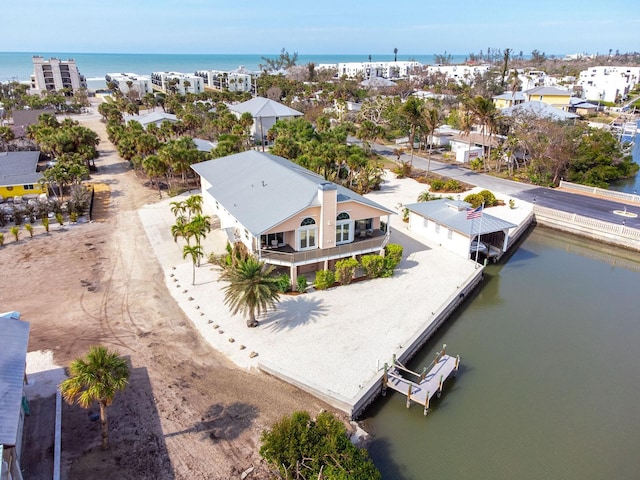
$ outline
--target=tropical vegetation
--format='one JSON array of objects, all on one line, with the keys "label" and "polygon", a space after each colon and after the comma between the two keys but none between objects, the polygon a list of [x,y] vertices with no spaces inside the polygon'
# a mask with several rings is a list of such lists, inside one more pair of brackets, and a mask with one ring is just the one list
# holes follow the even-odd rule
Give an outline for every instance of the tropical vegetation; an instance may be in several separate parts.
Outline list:
[{"label": "tropical vegetation", "polygon": [[109,449],[109,435],[107,409],[113,402],[115,395],[127,386],[131,374],[126,360],[115,352],[110,352],[105,346],[92,346],[84,358],[78,358],[72,361],[68,369],[69,378],[60,383],[60,390],[63,398],[70,404],[76,403],[83,408],[89,408],[97,402],[100,410],[100,418],[102,442],[102,449]]},{"label": "tropical vegetation", "polygon": [[329,412],[322,412],[314,419],[306,412],[298,411],[287,417],[284,417],[262,433],[261,440],[260,454],[271,466],[278,478],[296,480],[313,479],[340,480],[359,479],[376,480],[381,478],[381,474],[370,459],[366,450],[357,448],[349,439],[344,425]]}]

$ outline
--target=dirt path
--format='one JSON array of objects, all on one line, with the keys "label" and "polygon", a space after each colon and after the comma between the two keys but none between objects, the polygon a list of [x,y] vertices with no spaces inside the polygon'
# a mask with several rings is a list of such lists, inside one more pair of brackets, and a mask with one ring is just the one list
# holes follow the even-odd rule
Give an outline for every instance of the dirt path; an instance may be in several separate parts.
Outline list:
[{"label": "dirt path", "polygon": [[[201,338],[169,294],[164,284],[163,276],[140,223],[136,208],[158,200],[158,191],[145,188],[107,140],[104,126],[97,116],[86,115],[78,119],[101,136],[99,170],[91,180],[100,184],[100,207],[95,213],[93,223],[52,229],[49,235],[37,229],[33,238],[22,238],[17,242],[7,242],[0,252],[2,309],[20,311],[24,319],[31,322],[30,351],[52,349],[56,364],[66,365],[74,358],[85,354],[90,345],[103,344],[130,358],[132,370],[130,386],[118,396],[109,411],[112,448],[107,453],[100,450],[99,422],[91,421],[89,412],[76,406],[63,406],[63,478],[138,479],[233,479],[250,467],[257,467],[247,478],[268,478],[257,452],[261,431],[282,416],[300,408],[314,413],[327,406],[318,400],[271,377],[239,370]],[[27,422],[49,421],[32,416]],[[27,438],[26,449],[38,441]]]}]

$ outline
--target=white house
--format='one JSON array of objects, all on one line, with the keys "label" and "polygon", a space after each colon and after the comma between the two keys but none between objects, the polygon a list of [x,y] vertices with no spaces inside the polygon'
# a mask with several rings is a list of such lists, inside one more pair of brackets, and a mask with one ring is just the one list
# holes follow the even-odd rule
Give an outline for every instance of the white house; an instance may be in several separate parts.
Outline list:
[{"label": "white house", "polygon": [[229,110],[239,118],[245,113],[250,113],[254,120],[251,130],[251,134],[256,142],[262,142],[266,141],[266,137],[269,130],[279,119],[303,116],[303,113],[300,112],[275,101],[262,97],[256,97],[240,104],[229,105]]},{"label": "white house", "polygon": [[405,205],[409,212],[409,227],[412,231],[434,243],[440,245],[465,258],[469,258],[476,253],[472,250],[472,241],[479,241],[486,246],[485,257],[497,259],[509,248],[509,233],[511,229],[517,227],[517,225],[486,213],[486,209],[481,215],[474,218],[468,218],[467,210],[472,206],[468,203],[460,200],[442,199]]},{"label": "white house", "polygon": [[176,115],[163,112],[154,112],[142,115],[125,115],[124,120],[127,124],[131,121],[137,121],[146,129],[149,124],[154,124],[159,127],[163,122],[167,121],[171,123],[175,123],[179,120]]},{"label": "white house", "polygon": [[640,67],[618,66],[596,66],[580,72],[579,78],[577,83],[583,90],[583,97],[593,101],[597,100],[609,102],[614,102],[625,97],[636,84],[640,83]]},{"label": "white house", "polygon": [[30,324],[20,320],[18,311],[0,314],[0,328],[2,332],[2,348],[0,348],[0,479],[18,480],[23,478],[21,471],[20,462],[22,454],[23,433],[26,405],[26,398],[23,390],[25,378],[25,366],[28,344]]}]

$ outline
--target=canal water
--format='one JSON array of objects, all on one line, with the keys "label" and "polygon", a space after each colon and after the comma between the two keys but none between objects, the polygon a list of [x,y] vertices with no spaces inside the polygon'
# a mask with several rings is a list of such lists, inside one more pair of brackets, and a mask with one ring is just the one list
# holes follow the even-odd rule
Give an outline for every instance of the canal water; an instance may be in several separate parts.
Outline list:
[{"label": "canal water", "polygon": [[640,255],[539,227],[533,230],[504,264],[487,266],[484,283],[457,313],[451,317],[410,365],[416,371],[429,364],[444,342],[449,354],[461,354],[461,368],[457,378],[446,384],[442,398],[432,403],[432,409],[426,419],[419,405],[406,409],[404,396],[391,392],[366,412],[365,425],[375,435],[368,451],[386,479],[410,480],[435,479],[536,479],[640,479]]}]

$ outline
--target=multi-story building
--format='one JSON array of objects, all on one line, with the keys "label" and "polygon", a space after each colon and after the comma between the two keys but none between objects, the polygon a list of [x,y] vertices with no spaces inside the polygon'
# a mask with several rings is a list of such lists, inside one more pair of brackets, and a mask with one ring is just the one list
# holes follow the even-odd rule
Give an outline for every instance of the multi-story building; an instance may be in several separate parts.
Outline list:
[{"label": "multi-story building", "polygon": [[241,67],[233,71],[211,70],[206,70],[196,71],[195,75],[204,79],[205,88],[244,92],[251,92],[253,88],[253,80],[258,74]]},{"label": "multi-story building", "polygon": [[53,58],[46,60],[40,56],[33,56],[34,72],[31,77],[31,90],[37,93],[44,91],[53,91],[60,92],[66,89],[69,95],[81,88],[87,88],[87,83],[85,78],[82,74],[81,76],[74,59],[64,60]]},{"label": "multi-story building", "polygon": [[610,102],[616,102],[624,99],[636,84],[640,83],[640,67],[616,66],[596,66],[580,72],[580,75],[577,84],[583,91],[583,98],[590,100],[596,100]]},{"label": "multi-story building", "polygon": [[192,74],[188,74],[177,72],[153,72],[151,76],[151,81],[153,88],[168,93],[180,93],[178,94],[193,93],[195,94],[204,92],[204,79],[198,75]]},{"label": "multi-story building", "polygon": [[146,93],[152,93],[153,89],[151,79],[148,75],[140,75],[133,73],[108,73],[105,77],[107,84],[112,82],[115,83],[122,94],[126,95],[131,91],[136,91],[141,99]]},{"label": "multi-story building", "polygon": [[490,65],[467,65],[461,64],[459,65],[430,65],[425,68],[425,72],[429,74],[437,74],[444,75],[446,79],[453,81],[459,84],[463,82],[466,83],[471,83],[475,79],[476,75],[483,75],[491,68]]},{"label": "multi-story building", "polygon": [[338,63],[337,71],[339,76],[345,76],[348,78],[354,78],[358,76],[365,78],[383,77],[388,79],[399,78],[405,78],[409,76],[414,69],[422,68],[422,64],[415,61],[393,61],[391,62],[354,62]]}]

